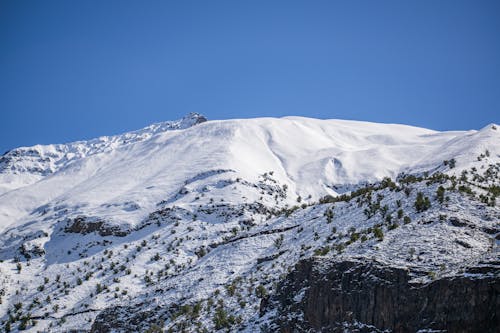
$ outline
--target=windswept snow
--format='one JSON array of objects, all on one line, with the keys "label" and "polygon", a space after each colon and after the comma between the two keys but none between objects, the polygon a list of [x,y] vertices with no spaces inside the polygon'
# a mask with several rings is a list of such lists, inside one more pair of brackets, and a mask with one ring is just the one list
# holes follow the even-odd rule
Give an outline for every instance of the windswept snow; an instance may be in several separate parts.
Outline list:
[{"label": "windswept snow", "polygon": [[[296,117],[209,121],[196,113],[178,121],[155,124],[138,131],[76,143],[20,148],[7,153],[0,161],[0,261],[0,276],[4,302],[0,304],[0,318],[7,318],[7,311],[18,303],[37,303],[29,310],[41,320],[32,330],[50,331],[89,328],[98,313],[113,304],[125,306],[140,303],[140,310],[199,302],[225,295],[224,306],[234,310],[250,332],[259,325],[257,288],[261,285],[268,290],[301,258],[335,253],[336,258],[364,258],[424,272],[438,272],[441,276],[457,274],[486,258],[498,256],[499,203],[491,203],[490,186],[499,186],[500,132],[497,125],[491,124],[480,130],[443,132],[402,125],[339,120],[324,120]],[[424,175],[422,179],[373,188],[348,200],[317,202],[327,195],[337,196],[389,177],[393,179],[402,174]],[[416,211],[414,204],[418,191],[430,199],[433,205],[424,211]],[[439,186],[446,187],[447,202],[437,203],[436,192]],[[377,227],[385,232],[384,238],[374,237]],[[211,318],[202,322],[205,327],[214,328]],[[437,180],[428,177],[440,173],[447,175]],[[416,274],[415,279],[426,280],[429,276]],[[375,213],[365,212],[376,205]]]},{"label": "windswept snow", "polygon": [[[274,169],[276,179],[303,197],[311,195],[315,200],[327,193],[335,194],[334,186],[379,180],[386,176],[395,177],[399,172],[422,168],[428,169],[454,157],[467,166],[471,154],[488,149],[494,154],[498,154],[499,131],[492,130],[493,124],[480,131],[458,132],[438,132],[409,126],[337,120],[323,120],[295,117],[286,117],[281,119],[265,118],[243,120],[211,121],[189,127],[182,122],[173,127],[171,122],[153,125],[136,132],[66,145],[35,146],[27,151],[39,151],[42,157],[55,152],[66,152],[54,163],[63,165],[58,168],[48,165],[36,183],[2,193],[0,197],[0,230],[28,220],[32,212],[42,205],[78,207],[80,213],[90,212],[126,219],[131,223],[137,223],[153,208],[155,203],[175,193],[186,179],[207,170],[231,169],[245,179],[255,179],[258,174]],[[13,174],[4,169],[0,188],[9,189],[14,184],[29,184],[35,176],[31,173]],[[30,157],[20,156],[14,167],[32,161]],[[127,202],[138,208],[133,212],[122,207]]]}]

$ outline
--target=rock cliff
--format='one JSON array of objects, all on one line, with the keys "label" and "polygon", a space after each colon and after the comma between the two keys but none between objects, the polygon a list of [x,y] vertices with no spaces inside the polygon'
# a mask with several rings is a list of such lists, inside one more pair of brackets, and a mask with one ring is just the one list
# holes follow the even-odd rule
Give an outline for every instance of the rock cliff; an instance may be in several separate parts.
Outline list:
[{"label": "rock cliff", "polygon": [[410,276],[419,273],[381,265],[375,262],[368,263],[360,261],[326,262],[315,259],[300,261],[295,268],[279,286],[277,294],[269,304],[274,304],[278,310],[277,324],[282,332],[300,332],[307,331],[340,332],[343,328],[350,327],[360,332],[368,332],[389,330],[402,333],[426,330],[464,333],[469,332],[496,332],[500,324],[500,282],[497,263],[489,264],[490,273],[477,278],[470,274],[465,274],[451,278],[441,278],[428,283],[413,283]]}]

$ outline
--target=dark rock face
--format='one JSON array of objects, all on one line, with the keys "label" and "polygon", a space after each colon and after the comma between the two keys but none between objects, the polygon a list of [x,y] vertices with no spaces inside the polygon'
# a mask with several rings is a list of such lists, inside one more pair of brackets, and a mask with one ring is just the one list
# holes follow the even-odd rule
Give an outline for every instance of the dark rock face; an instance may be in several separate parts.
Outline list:
[{"label": "dark rock face", "polygon": [[427,284],[409,283],[410,277],[406,270],[382,266],[375,263],[357,262],[351,261],[332,263],[321,262],[311,259],[297,263],[296,267],[278,287],[278,291],[268,307],[277,307],[278,315],[276,322],[282,332],[300,332],[307,331],[340,332],[350,323],[358,327],[360,323],[373,327],[353,330],[359,332],[389,330],[395,332],[416,332],[422,329],[442,330],[448,332],[497,332],[500,325],[500,280],[498,268],[493,267],[489,273],[478,278],[462,276],[439,279]]},{"label": "dark rock face", "polygon": [[[17,148],[9,151],[0,157],[0,173],[9,172],[9,171],[15,174],[20,173],[27,172],[38,175],[45,176],[51,173],[51,169],[47,167],[51,159],[47,156],[42,156],[38,150],[34,148],[27,148],[23,147],[21,148]],[[30,162],[25,166],[22,162],[26,161]]]},{"label": "dark rock face", "polygon": [[31,259],[31,258],[43,256],[45,254],[45,250],[42,248],[38,246],[34,246],[30,247],[26,246],[26,244],[23,244],[19,249],[20,254],[24,256],[27,259]]},{"label": "dark rock face", "polygon": [[95,333],[122,332],[143,332],[150,328],[155,326],[162,327],[164,321],[167,317],[165,312],[156,310],[145,311],[140,309],[141,303],[136,306],[124,307],[121,306],[113,307],[106,309],[99,314],[92,325],[90,332]]},{"label": "dark rock face", "polygon": [[123,237],[130,233],[129,231],[123,230],[116,226],[111,226],[107,225],[105,221],[93,218],[94,219],[83,216],[79,216],[69,221],[64,230],[65,232],[72,233],[88,234],[89,233],[96,232],[102,237],[114,235],[115,236]]}]

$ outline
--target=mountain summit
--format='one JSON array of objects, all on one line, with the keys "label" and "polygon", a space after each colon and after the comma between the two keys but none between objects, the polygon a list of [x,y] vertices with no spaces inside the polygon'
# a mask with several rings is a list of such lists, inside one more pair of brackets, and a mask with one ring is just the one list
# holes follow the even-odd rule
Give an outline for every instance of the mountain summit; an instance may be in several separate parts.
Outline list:
[{"label": "mountain summit", "polygon": [[158,123],[133,132],[70,143],[17,148],[0,157],[0,324],[11,330],[117,332],[172,330],[193,332],[202,331],[308,331],[411,332],[421,330],[445,330],[456,332],[494,331],[498,324],[500,210],[498,200],[500,193],[500,129],[493,123],[480,130],[441,132],[404,125],[290,117],[211,121],[193,112],[180,120]]},{"label": "mountain summit", "polygon": [[104,136],[87,141],[79,141],[66,144],[42,145],[38,145],[31,147],[25,147],[14,149],[5,153],[0,159],[0,194],[5,191],[31,184],[52,173],[67,166],[75,161],[85,158],[95,154],[107,152],[118,149],[123,146],[132,144],[149,139],[156,134],[172,130],[183,130],[208,120],[202,115],[194,112],[188,114],[179,120],[162,122],[153,124],[139,130],[118,135],[112,136]]}]

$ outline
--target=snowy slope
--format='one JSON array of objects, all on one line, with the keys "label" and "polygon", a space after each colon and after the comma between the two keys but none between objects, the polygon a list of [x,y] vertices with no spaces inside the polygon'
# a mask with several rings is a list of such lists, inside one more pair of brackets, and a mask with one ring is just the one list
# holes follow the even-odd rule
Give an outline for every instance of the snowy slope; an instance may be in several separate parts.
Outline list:
[{"label": "snowy slope", "polygon": [[22,147],[6,152],[0,159],[0,193],[26,185],[31,184],[56,171],[64,168],[74,162],[86,157],[104,152],[108,152],[121,147],[146,140],[159,133],[172,130],[181,130],[206,121],[205,117],[196,113],[191,113],[179,120],[153,124],[142,129],[120,135],[100,137],[92,140],[75,142],[67,144],[44,145],[38,145],[31,147]]},{"label": "snowy slope", "polygon": [[[500,131],[494,123],[478,131],[438,132],[411,126],[295,117],[208,121],[201,115],[192,114],[180,121],[156,124],[135,132],[77,143],[20,148],[7,153],[0,162],[0,268],[4,303],[0,303],[0,318],[6,319],[16,303],[23,302],[21,310],[38,318],[31,331],[64,331],[70,329],[89,329],[98,314],[112,305],[141,303],[140,310],[147,311],[159,305],[165,312],[159,312],[157,320],[172,328],[179,323],[171,317],[176,305],[206,302],[197,321],[210,330],[215,327],[211,319],[216,306],[208,310],[208,299],[225,298],[225,308],[233,309],[250,332],[259,326],[258,307],[260,300],[253,290],[262,284],[267,290],[301,258],[317,255],[326,246],[340,257],[378,257],[379,262],[433,272],[444,264],[447,268],[440,275],[453,275],[489,256],[498,257],[496,235],[500,213],[490,186],[500,186]],[[376,185],[369,197],[365,194],[333,203],[319,200],[327,195],[337,196],[382,180],[408,174],[420,175],[425,177],[412,183],[398,182],[397,189]],[[432,208],[417,213],[414,207],[417,191],[432,199]],[[447,203],[435,203],[438,186],[446,186]],[[383,241],[372,235],[373,228],[382,228],[386,235]],[[456,228],[453,219],[466,220],[470,228]],[[417,260],[409,260],[419,249],[424,243],[428,245]],[[472,187],[474,196],[458,189],[460,184]],[[404,223],[398,212],[400,208],[413,223]],[[226,288],[235,282],[241,290],[235,294]],[[333,211],[335,231],[327,214],[329,209]],[[428,179],[434,174],[447,175],[438,181]],[[377,205],[374,215],[364,211]],[[353,234],[366,235],[362,243]],[[21,317],[12,326],[20,325]]]},{"label": "snowy slope", "polygon": [[[134,133],[100,140],[101,146],[95,140],[69,145],[64,147],[78,147],[79,157],[74,153],[67,153],[51,164],[62,164],[59,168],[48,167],[42,174],[47,174],[31,185],[4,193],[0,198],[0,230],[19,221],[24,221],[32,211],[46,204],[73,206],[80,206],[83,211],[100,211],[111,216],[121,216],[123,204],[129,202],[139,208],[132,214],[126,210],[127,218],[133,223],[143,218],[157,202],[177,191],[186,178],[208,170],[231,169],[244,178],[255,179],[257,175],[269,170],[274,170],[276,179],[289,186],[298,195],[318,198],[326,193],[335,193],[334,186],[371,181],[423,166],[427,169],[440,164],[445,160],[457,156],[466,163],[474,149],[489,149],[493,153],[498,153],[498,132],[486,128],[482,131],[440,133],[415,127],[334,120],[321,120],[293,117],[278,119],[263,119],[212,121],[182,130],[171,131],[171,126],[156,125]],[[23,172],[19,174],[9,173],[0,188],[8,188],[15,184],[29,184],[37,174]],[[57,150],[58,145],[33,148],[45,152]],[[133,138],[129,144],[116,144],[127,141],[123,138]],[[100,208],[104,206],[117,206],[119,209]],[[23,165],[24,159],[20,158],[19,164]]]}]

